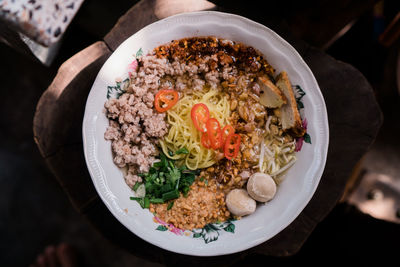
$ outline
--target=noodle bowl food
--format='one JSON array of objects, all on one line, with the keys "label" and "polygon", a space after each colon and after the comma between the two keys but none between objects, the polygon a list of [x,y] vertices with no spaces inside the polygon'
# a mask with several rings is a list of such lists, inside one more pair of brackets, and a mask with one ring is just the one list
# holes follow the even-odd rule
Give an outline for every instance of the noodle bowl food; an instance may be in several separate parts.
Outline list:
[{"label": "noodle bowl food", "polygon": [[223,222],[251,215],[259,205],[267,204],[273,199],[286,172],[296,161],[296,152],[300,150],[303,141],[310,142],[310,137],[307,133],[307,124],[302,113],[303,106],[301,99],[305,94],[299,85],[292,85],[286,71],[277,73],[260,52],[250,46],[212,36],[179,39],[157,47],[145,55],[139,55],[131,65],[130,77],[126,85],[115,98],[109,98],[105,104],[109,126],[105,133],[105,138],[111,141],[114,163],[123,170],[126,183],[133,190],[131,199],[138,202],[143,208],[148,208],[157,218],[180,229],[189,230],[202,228],[210,223]]}]

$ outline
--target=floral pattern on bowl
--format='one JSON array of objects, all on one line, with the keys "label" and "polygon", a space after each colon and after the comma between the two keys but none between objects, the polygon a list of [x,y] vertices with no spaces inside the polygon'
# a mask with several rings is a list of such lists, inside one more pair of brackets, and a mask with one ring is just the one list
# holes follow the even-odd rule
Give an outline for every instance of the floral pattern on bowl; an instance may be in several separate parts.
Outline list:
[{"label": "floral pattern on bowl", "polygon": [[155,230],[157,230],[162,232],[169,231],[177,235],[183,235],[188,236],[194,238],[198,238],[203,239],[206,244],[218,240],[220,233],[220,231],[223,230],[227,232],[234,233],[235,229],[235,225],[231,222],[234,220],[231,220],[224,222],[211,223],[206,225],[200,229],[193,229],[192,231],[179,229],[172,224],[166,223],[156,216],[154,216],[153,219],[154,222],[159,224]]},{"label": "floral pattern on bowl", "polygon": [[[134,234],[147,242],[166,250],[177,253],[196,256],[216,256],[232,254],[254,247],[274,237],[296,219],[310,201],[318,186],[326,163],[329,140],[329,126],[325,103],[317,82],[312,72],[296,50],[280,36],[270,29],[258,23],[237,15],[212,11],[202,11],[175,15],[148,25],[134,34],[122,43],[105,62],[98,74],[88,95],[82,127],[83,147],[88,170],[99,196],[116,219]],[[295,165],[289,170],[274,199],[267,205],[260,205],[252,215],[234,222],[235,228],[233,235],[223,230],[218,231],[218,242],[205,242],[214,238],[208,237],[204,239],[205,233],[216,234],[209,228],[195,233],[185,230],[182,234],[193,238],[184,238],[168,230],[161,232],[157,229],[161,224],[153,222],[153,216],[148,210],[144,210],[138,205],[133,205],[129,198],[132,194],[132,190],[126,186],[124,179],[118,179],[121,175],[121,171],[113,162],[110,144],[103,136],[109,123],[104,113],[104,104],[107,99],[106,88],[112,84],[110,97],[114,97],[114,92],[121,93],[125,86],[125,78],[129,76],[128,66],[134,58],[137,50],[148,51],[162,44],[189,36],[207,36],[212,35],[245,43],[257,49],[267,57],[269,63],[278,71],[286,70],[294,85],[298,84],[307,90],[307,97],[302,98],[306,107],[302,119],[307,118],[307,133],[312,136],[312,145],[303,145]],[[123,78],[115,80],[122,74],[127,74]],[[137,62],[132,64],[130,68],[134,68]],[[129,213],[125,211],[129,206]]]}]

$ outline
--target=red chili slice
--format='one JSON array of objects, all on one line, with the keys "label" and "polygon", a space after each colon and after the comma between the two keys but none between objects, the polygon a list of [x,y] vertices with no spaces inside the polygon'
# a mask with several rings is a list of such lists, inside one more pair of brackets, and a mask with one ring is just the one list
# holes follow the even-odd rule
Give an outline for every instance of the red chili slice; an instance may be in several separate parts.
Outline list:
[{"label": "red chili slice", "polygon": [[231,160],[237,156],[240,148],[241,136],[238,134],[232,134],[228,136],[224,147],[224,153],[226,158]]},{"label": "red chili slice", "polygon": [[209,116],[209,111],[208,107],[204,104],[202,103],[198,103],[193,106],[191,110],[191,117],[195,127],[200,131],[204,133],[205,132],[207,131],[206,124],[209,119],[210,115]]},{"label": "red chili slice", "polygon": [[206,125],[208,137],[210,141],[211,147],[214,149],[218,149],[222,147],[223,146],[222,137],[222,131],[220,127],[220,125],[217,119],[213,118],[211,118],[207,121]]},{"label": "red chili slice", "polygon": [[177,91],[170,89],[163,89],[159,91],[158,91],[155,97],[154,103],[155,107],[156,110],[161,113],[166,111],[173,107],[177,102],[179,99],[179,95]]},{"label": "red chili slice", "polygon": [[229,135],[234,134],[235,130],[234,129],[231,125],[226,125],[222,130],[222,141],[224,145],[226,141],[226,140]]},{"label": "red chili slice", "polygon": [[202,133],[201,138],[201,142],[204,147],[208,149],[211,148],[211,145],[207,132],[206,133]]}]

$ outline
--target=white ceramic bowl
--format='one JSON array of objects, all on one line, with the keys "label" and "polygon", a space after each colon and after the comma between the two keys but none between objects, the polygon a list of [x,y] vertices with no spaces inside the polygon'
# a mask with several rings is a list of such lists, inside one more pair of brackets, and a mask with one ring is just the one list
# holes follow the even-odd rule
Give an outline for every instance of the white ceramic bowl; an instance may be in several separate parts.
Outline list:
[{"label": "white ceramic bowl", "polygon": [[[262,25],[240,16],[220,12],[206,11],[176,15],[156,22],[142,29],[122,43],[104,64],[99,73],[88,96],[83,124],[83,137],[85,157],[91,177],[99,195],[114,216],[133,233],[148,242],[167,250],[188,255],[209,256],[229,254],[245,250],[268,240],[284,229],[297,217],[307,204],[316,190],[325,166],[329,138],[327,113],[323,97],[312,72],[295,49],[273,31]],[[288,172],[286,178],[280,186],[274,199],[266,205],[260,205],[254,214],[234,222],[210,226],[205,229],[192,232],[183,232],[163,226],[155,222],[152,214],[146,209],[142,209],[137,202],[129,199],[134,194],[125,183],[122,172],[113,162],[110,142],[103,138],[108,123],[104,110],[108,86],[115,85],[116,78],[126,79],[128,65],[135,57],[136,52],[141,49],[146,53],[159,45],[182,38],[192,36],[215,36],[240,42],[252,46],[262,52],[270,64],[279,72],[285,69],[294,85],[300,85],[307,94],[302,98],[305,107],[304,114],[308,122],[308,131],[313,144],[305,144],[297,156],[298,160]]]}]

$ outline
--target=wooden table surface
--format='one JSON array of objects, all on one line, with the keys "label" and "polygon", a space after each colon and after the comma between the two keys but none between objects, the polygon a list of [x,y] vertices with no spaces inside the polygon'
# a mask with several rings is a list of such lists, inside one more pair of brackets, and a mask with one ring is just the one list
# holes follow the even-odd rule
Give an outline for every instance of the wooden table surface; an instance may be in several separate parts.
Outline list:
[{"label": "wooden table surface", "polygon": [[360,72],[350,65],[336,60],[323,52],[294,37],[282,21],[256,18],[260,22],[274,30],[291,44],[300,54],[314,73],[326,102],[329,120],[330,142],[326,166],[320,183],[312,199],[296,220],[273,238],[249,250],[231,255],[214,257],[196,257],[181,255],[166,251],[152,245],[135,236],[114,218],[98,196],[86,167],[83,151],[81,128],[87,96],[97,74],[103,64],[120,43],[146,25],[170,15],[195,10],[210,9],[221,10],[209,2],[173,0],[158,1],[152,0],[142,0],[127,12],[104,38],[81,51],[66,61],[60,68],[52,83],[44,93],[38,104],[34,119],[34,138],[48,166],[60,183],[76,209],[84,216],[106,237],[118,245],[145,259],[166,264],[209,264],[217,266],[228,265],[251,253],[258,253],[274,256],[287,256],[296,254],[318,223],[325,218],[342,196],[347,180],[353,168],[374,141],[382,122],[382,116],[371,86]]}]

